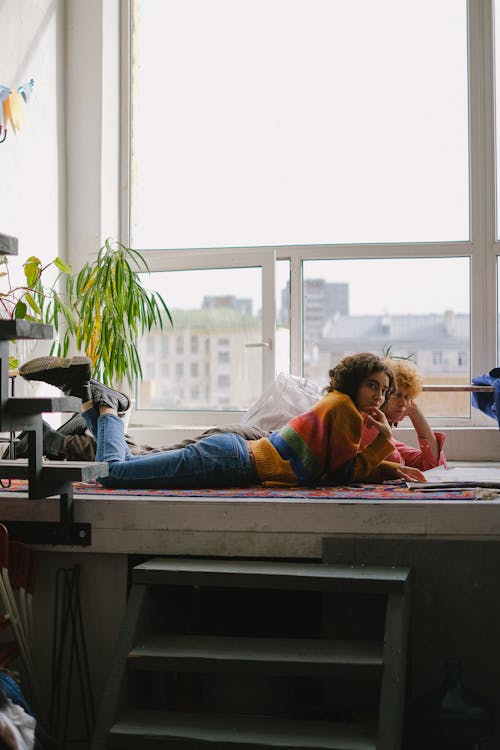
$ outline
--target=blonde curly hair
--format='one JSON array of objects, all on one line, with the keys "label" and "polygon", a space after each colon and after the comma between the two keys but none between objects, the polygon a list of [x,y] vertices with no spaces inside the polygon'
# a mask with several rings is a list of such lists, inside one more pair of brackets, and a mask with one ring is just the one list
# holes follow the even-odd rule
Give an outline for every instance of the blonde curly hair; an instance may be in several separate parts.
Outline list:
[{"label": "blonde curly hair", "polygon": [[382,360],[393,370],[397,390],[402,386],[408,389],[409,394],[412,399],[416,398],[422,391],[423,383],[423,379],[416,366],[412,361],[403,359],[395,359],[387,357]]}]

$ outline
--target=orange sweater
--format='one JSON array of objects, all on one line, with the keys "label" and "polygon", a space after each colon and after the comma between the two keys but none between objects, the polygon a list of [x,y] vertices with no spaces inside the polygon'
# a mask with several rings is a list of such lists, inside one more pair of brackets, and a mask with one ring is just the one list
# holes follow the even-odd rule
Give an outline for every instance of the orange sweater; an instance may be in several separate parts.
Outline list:
[{"label": "orange sweater", "polygon": [[400,465],[383,460],[394,450],[391,442],[379,434],[372,443],[359,452],[363,420],[360,413],[349,396],[337,390],[327,394],[308,411],[292,419],[282,428],[272,433],[269,437],[250,442],[259,479],[266,484],[297,485],[320,483],[341,484],[352,482],[376,482],[396,477]]}]

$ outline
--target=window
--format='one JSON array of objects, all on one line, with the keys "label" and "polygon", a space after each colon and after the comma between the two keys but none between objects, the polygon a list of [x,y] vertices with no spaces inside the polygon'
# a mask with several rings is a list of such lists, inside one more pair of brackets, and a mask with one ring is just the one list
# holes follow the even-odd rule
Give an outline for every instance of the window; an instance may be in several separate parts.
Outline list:
[{"label": "window", "polygon": [[[334,359],[363,347],[414,358],[428,382],[461,384],[497,361],[497,334],[487,322],[498,318],[495,303],[498,280],[491,252],[494,197],[489,176],[494,159],[493,105],[489,122],[480,104],[487,98],[494,57],[484,42],[494,21],[484,17],[478,0],[360,1],[354,4],[325,0],[306,0],[240,0],[170,0],[133,0],[130,216],[130,244],[146,249],[154,268],[150,285],[161,289],[174,312],[174,328],[163,335],[175,338],[188,313],[198,312],[200,328],[191,319],[184,335],[199,338],[198,360],[207,381],[198,409],[243,409],[257,397],[266,381],[259,366],[272,354],[272,372],[284,371],[313,378],[323,386]],[[483,423],[466,396],[451,400],[445,394],[428,407],[441,425]],[[242,330],[223,336],[220,324],[204,327],[219,314],[225,323],[252,319],[253,331],[242,343]],[[267,265],[262,286],[253,280],[254,257],[268,253],[272,259],[273,289],[269,291]],[[256,371],[258,384],[247,388],[243,397],[219,393],[221,376],[230,374],[230,383],[245,384]],[[150,382],[138,398],[138,410],[154,408],[147,394],[159,390]],[[207,258],[226,251],[229,265],[211,270]],[[189,253],[185,284],[181,284],[176,257]],[[274,322],[270,330],[264,309],[273,295]],[[221,351],[219,338],[231,341]]]},{"label": "window", "polygon": [[[304,331],[303,352],[304,374],[322,386],[326,384],[326,374],[342,357],[354,351],[374,351],[380,354],[389,351],[396,356],[409,358],[418,363],[424,382],[436,384],[469,384],[471,376],[467,357],[463,353],[470,348],[470,306],[469,299],[470,277],[468,258],[379,258],[341,260],[305,261],[303,265],[303,323]],[[470,416],[470,398],[469,394],[441,393],[439,401],[424,393],[421,398],[422,407],[428,416]],[[372,294],[370,290],[386,290],[390,293]],[[454,279],[454,284],[444,284],[442,279]]]},{"label": "window", "polygon": [[434,242],[468,240],[468,180],[467,37],[465,0],[359,0],[355,3],[318,0],[240,0],[134,0],[132,132],[133,143],[131,232],[135,246],[154,249],[348,243]]}]

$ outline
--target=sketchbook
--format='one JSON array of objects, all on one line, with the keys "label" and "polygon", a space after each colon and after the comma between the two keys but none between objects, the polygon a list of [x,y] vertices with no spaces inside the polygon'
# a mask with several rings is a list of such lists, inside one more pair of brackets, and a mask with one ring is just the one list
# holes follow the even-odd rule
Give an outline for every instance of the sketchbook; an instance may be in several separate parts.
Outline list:
[{"label": "sketchbook", "polygon": [[455,467],[447,468],[440,466],[424,472],[427,482],[407,482],[407,486],[411,489],[418,489],[422,491],[449,488],[462,489],[460,488],[479,487],[500,488],[500,468],[479,466],[477,467]]}]

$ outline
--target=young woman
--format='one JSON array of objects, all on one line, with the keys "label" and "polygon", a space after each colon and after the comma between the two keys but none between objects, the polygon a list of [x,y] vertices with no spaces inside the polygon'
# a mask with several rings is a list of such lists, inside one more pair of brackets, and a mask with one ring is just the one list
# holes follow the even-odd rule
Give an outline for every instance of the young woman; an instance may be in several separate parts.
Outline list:
[{"label": "young woman", "polygon": [[[247,440],[233,433],[216,434],[180,449],[139,456],[132,456],[125,440],[122,420],[117,416],[121,395],[90,379],[90,360],[85,357],[62,358],[42,357],[27,363],[20,368],[20,373],[26,380],[40,380],[59,387],[67,394],[82,397],[82,410],[89,428],[97,440],[96,460],[109,463],[109,475],[98,480],[105,486],[128,488],[174,488],[247,486],[255,484],[294,486],[318,484],[342,484],[352,482],[379,482],[385,479],[402,478],[413,481],[426,481],[420,470],[384,460],[393,450],[390,425],[380,408],[394,388],[394,377],[389,365],[370,352],[345,357],[330,373],[330,385],[325,396],[314,405],[311,410],[292,419],[282,428],[259,440]],[[370,444],[360,451],[360,444],[363,422],[373,428],[378,433]]]},{"label": "young woman", "polygon": [[[386,362],[393,371],[395,378],[395,390],[388,397],[382,409],[391,427],[396,427],[407,415],[415,430],[418,441],[418,447],[414,447],[397,440],[392,436],[393,451],[386,459],[406,466],[415,467],[423,471],[442,465],[446,466],[446,459],[443,448],[446,435],[441,432],[433,432],[430,426],[415,400],[422,391],[422,379],[415,365],[411,361],[386,358]],[[377,437],[378,432],[372,427],[364,426],[360,445],[364,447]]]}]

